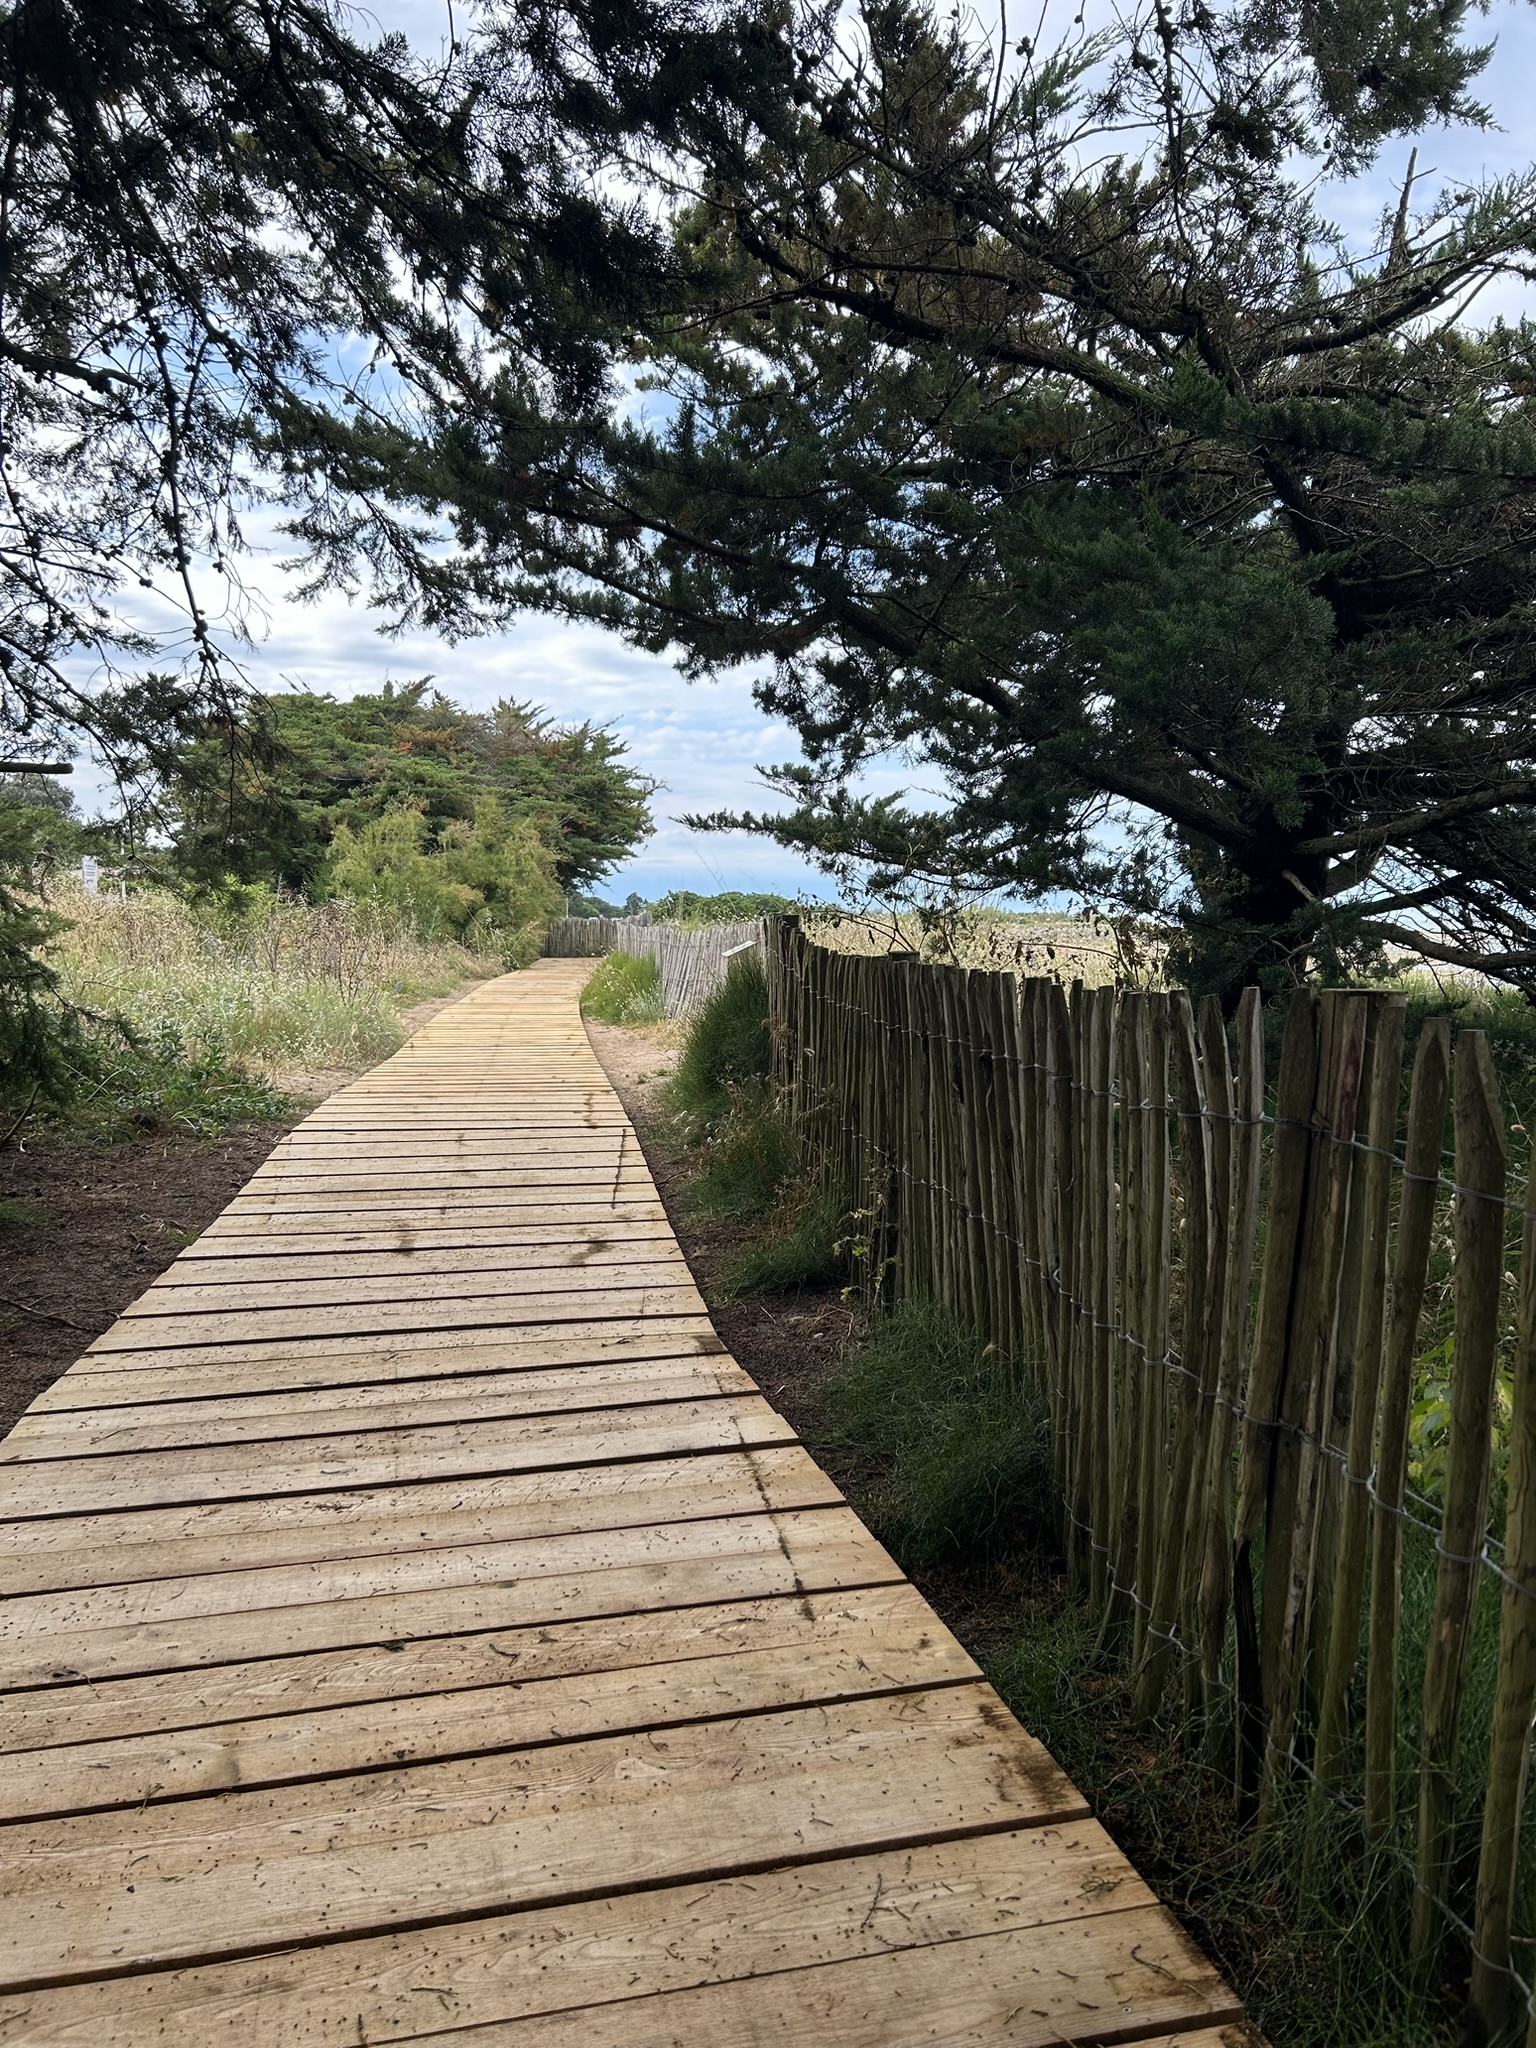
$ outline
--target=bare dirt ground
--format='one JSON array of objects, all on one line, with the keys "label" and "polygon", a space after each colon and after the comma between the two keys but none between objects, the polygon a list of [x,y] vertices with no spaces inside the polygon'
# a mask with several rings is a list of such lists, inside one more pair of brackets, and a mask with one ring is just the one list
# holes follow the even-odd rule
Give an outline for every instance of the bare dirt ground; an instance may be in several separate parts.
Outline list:
[{"label": "bare dirt ground", "polygon": [[[356,1077],[350,1070],[276,1074],[272,1085],[293,1100],[292,1114],[283,1120],[239,1127],[214,1140],[157,1131],[115,1146],[87,1145],[60,1135],[22,1131],[0,1155],[0,1434],[7,1432],[27,1406],[107,1328],[239,1192],[281,1137],[318,1102]],[[414,1031],[469,990],[402,1011],[406,1032]]]}]

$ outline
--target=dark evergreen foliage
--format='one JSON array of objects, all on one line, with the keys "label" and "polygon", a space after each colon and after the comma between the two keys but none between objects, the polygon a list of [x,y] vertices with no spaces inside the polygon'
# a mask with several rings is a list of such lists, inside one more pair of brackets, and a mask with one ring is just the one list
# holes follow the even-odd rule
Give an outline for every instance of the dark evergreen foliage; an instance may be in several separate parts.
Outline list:
[{"label": "dark evergreen foliage", "polygon": [[[237,644],[248,613],[238,573],[251,508],[276,505],[317,574],[373,587],[409,616],[460,618],[467,591],[423,502],[425,434],[468,393],[491,387],[536,428],[547,455],[605,398],[614,333],[677,300],[678,261],[662,222],[606,175],[637,130],[656,148],[692,129],[718,134],[726,101],[757,93],[780,58],[747,11],[718,15],[705,0],[536,0],[504,10],[440,53],[421,53],[335,0],[14,0],[0,15],[0,733],[65,752],[81,739],[140,758],[219,717],[239,733]],[[159,672],[153,686],[101,698],[99,684],[148,658]]]},{"label": "dark evergreen foliage", "polygon": [[601,880],[651,833],[648,800],[655,785],[624,762],[625,748],[610,731],[587,723],[563,726],[531,705],[505,699],[485,714],[466,710],[423,680],[340,701],[305,691],[253,703],[233,749],[217,725],[172,755],[169,769],[149,793],[152,813],[172,831],[177,867],[196,880],[266,880],[306,893],[316,888],[335,832],[404,807],[422,812],[431,845],[448,824],[473,818],[477,797],[496,796],[510,816],[531,821],[554,857],[554,878],[566,889]]},{"label": "dark evergreen foliage", "polygon": [[[1536,678],[1532,576],[1536,521],[1535,343],[1527,326],[1474,319],[1478,292],[1525,275],[1536,252],[1536,177],[1436,193],[1411,158],[1374,250],[1349,253],[1311,197],[1318,169],[1352,174],[1427,121],[1483,119],[1468,91],[1487,54],[1465,41],[1466,8],[1420,0],[1357,0],[1345,9],[1151,0],[1099,35],[976,51],[920,0],[874,0],[835,39],[802,30],[795,129],[705,165],[680,229],[697,269],[695,306],[645,347],[671,403],[617,423],[553,483],[543,519],[521,493],[523,429],[490,407],[451,443],[447,472],[490,584],[617,624],[648,647],[678,647],[692,670],[768,658],[763,708],[796,728],[811,765],[776,772],[789,812],[739,820],[888,889],[1074,890],[1099,903],[1177,914],[1194,983],[1224,989],[1362,961],[1393,940],[1536,987]],[[889,754],[936,767],[951,801],[933,810],[856,796],[858,770]]]}]

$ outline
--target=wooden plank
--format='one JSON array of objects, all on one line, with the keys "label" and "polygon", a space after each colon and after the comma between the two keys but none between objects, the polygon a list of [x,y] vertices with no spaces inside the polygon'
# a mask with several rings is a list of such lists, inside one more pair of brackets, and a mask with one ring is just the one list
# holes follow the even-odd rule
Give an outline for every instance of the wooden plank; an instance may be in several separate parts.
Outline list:
[{"label": "wooden plank", "polygon": [[722,1356],[725,1349],[700,1318],[658,1318],[634,1328],[606,1323],[541,1326],[504,1333],[414,1332],[383,1340],[364,1338],[238,1347],[175,1347],[168,1351],[86,1355],[33,1404],[32,1414],[171,1398],[215,1399],[225,1394],[424,1381],[437,1377],[545,1369],[579,1369],[587,1365],[637,1360]]},{"label": "wooden plank", "polygon": [[462,1423],[405,1431],[358,1432],[251,1447],[236,1467],[219,1448],[153,1452],[80,1460],[61,1458],[12,1466],[7,1475],[7,1508],[11,1516],[82,1514],[129,1506],[143,1507],[324,1490],[329,1485],[353,1487],[445,1476],[589,1464],[794,1441],[791,1428],[757,1397],[642,1405],[611,1418],[582,1416]]},{"label": "wooden plank", "polygon": [[265,1566],[357,1557],[400,1549],[492,1544],[572,1533],[844,1504],[837,1490],[798,1444],[776,1447],[448,1480],[157,1509],[149,1508],[0,1523],[0,1593],[9,1598],[24,1593],[251,1570]]},{"label": "wooden plank", "polygon": [[638,1319],[704,1312],[701,1298],[691,1285],[617,1286],[514,1296],[497,1295],[437,1302],[404,1302],[354,1307],[338,1306],[308,1310],[243,1311],[239,1314],[151,1315],[122,1320],[92,1345],[92,1356],[197,1345],[240,1345],[279,1340],[312,1341],[319,1337],[347,1335],[394,1336],[417,1330],[470,1331],[603,1317],[633,1323]]},{"label": "wooden plank", "polygon": [[785,1967],[763,1980],[718,1984],[456,2032],[454,2040],[476,2048],[675,2048],[680,2042],[707,2042],[718,2048],[889,2048],[892,2042],[1008,2043],[1013,2048],[1052,2048],[1060,2042],[1099,2043],[1131,2014],[1136,2024],[1179,2030],[1162,2038],[1189,2042],[1193,2027],[1210,2043],[1212,2022],[1241,2020],[1240,2006],[1168,1912],[1154,1906],[1111,1917],[1107,1929],[1094,1920],[979,1936],[959,1950],[934,1945],[806,1968]]},{"label": "wooden plank", "polygon": [[799,1601],[763,1603],[773,1611],[756,1629],[738,1624],[733,1645],[702,1656],[638,1664],[626,1645],[624,1662],[536,1680],[505,1637],[478,1657],[486,1683],[455,1689],[444,1688],[434,1667],[427,1692],[316,1711],[214,1722],[130,1738],[67,1744],[9,1757],[0,1785],[0,1821],[31,1819],[293,1784],[351,1772],[479,1755],[791,1708],[827,1706],[857,1698],[977,1680],[975,1664],[919,1600],[895,1616],[888,1594],[874,1621],[828,1603],[811,1619]]},{"label": "wooden plank", "polygon": [[653,1196],[613,1202],[601,1196],[582,1201],[527,1203],[478,1199],[475,1203],[446,1201],[352,1208],[344,1205],[312,1211],[267,1212],[262,1205],[241,1211],[226,1210],[197,1240],[197,1246],[275,1235],[286,1239],[310,1236],[339,1237],[366,1235],[370,1240],[415,1241],[431,1231],[474,1232],[490,1230],[511,1232],[513,1240],[568,1227],[585,1233],[597,1227],[662,1223],[665,1211]]},{"label": "wooden plank", "polygon": [[800,1642],[817,1630],[867,1631],[871,1638],[918,1623],[938,1641],[947,1636],[911,1586],[897,1580],[861,1589],[788,1593],[688,1607],[564,1619],[302,1653],[181,1670],[158,1671],[4,1696],[0,1709],[4,1752],[115,1754],[114,1743],[191,1734],[220,1724],[282,1722],[293,1725],[332,1713],[500,1685],[506,1687],[734,1656]]},{"label": "wooden plank", "polygon": [[[560,2007],[584,2009],[620,2002],[632,2012],[636,1981],[660,1993],[721,1981],[762,1979],[794,1959],[808,1966],[933,1949],[992,1933],[1106,1920],[1106,1905],[1120,1912],[1149,1906],[1152,1897],[1097,1824],[1085,1820],[1037,1830],[1010,1832],[616,1897],[142,1977],[46,1990],[0,2006],[0,2043],[15,2048],[96,2048],[107,2038],[182,2048],[340,2048],[414,2040],[438,2030],[504,2024]],[[1193,2034],[1180,2048],[1219,2048],[1213,2036]]]},{"label": "wooden plank", "polygon": [[551,1160],[495,1168],[454,1164],[389,1167],[359,1165],[355,1170],[277,1172],[253,1185],[232,1204],[242,1211],[256,1204],[307,1203],[341,1194],[401,1193],[419,1195],[435,1190],[558,1190],[651,1188],[649,1170],[635,1160],[569,1161]]},{"label": "wooden plank", "polygon": [[432,1263],[455,1257],[535,1258],[551,1249],[590,1246],[616,1258],[634,1249],[675,1242],[663,1220],[647,1218],[613,1220],[606,1215],[594,1215],[579,1225],[566,1221],[548,1224],[513,1222],[475,1226],[446,1222],[417,1231],[396,1229],[391,1223],[371,1231],[317,1233],[299,1232],[207,1231],[181,1252],[163,1279],[208,1268],[235,1270],[246,1261],[268,1261],[275,1271],[280,1262],[357,1257],[366,1271],[370,1260],[419,1258]]},{"label": "wooden plank", "polygon": [[822,1510],[616,1531],[460,1550],[429,1549],[404,1557],[228,1574],[155,1586],[137,1582],[111,1604],[85,1593],[29,1596],[6,1603],[0,1635],[0,1691],[100,1682],[103,1678],[248,1661],[256,1658],[558,1621],[583,1615],[632,1613],[885,1583],[901,1577],[887,1555],[847,1510]]},{"label": "wooden plank", "polygon": [[274,1277],[249,1281],[217,1280],[205,1283],[190,1279],[176,1286],[151,1285],[124,1313],[128,1319],[223,1315],[416,1302],[495,1300],[505,1294],[525,1298],[572,1292],[626,1293],[632,1290],[692,1286],[692,1277],[681,1254],[626,1263],[579,1259],[504,1270],[483,1267],[440,1273],[355,1274],[345,1267],[328,1277]]},{"label": "wooden plank", "polygon": [[[329,1195],[236,1198],[220,1222],[245,1226],[255,1219],[287,1229],[304,1226],[300,1219],[358,1217],[364,1227],[388,1220],[407,1227],[419,1221],[446,1220],[461,1216],[467,1207],[484,1210],[488,1221],[500,1216],[519,1223],[546,1223],[568,1217],[571,1221],[629,1219],[651,1212],[658,1205],[650,1178],[626,1171],[620,1186],[598,1182],[581,1189],[541,1185],[520,1189],[502,1185],[474,1190],[475,1203],[453,1202],[450,1188],[423,1189],[411,1184],[399,1190],[367,1190]],[[327,1221],[313,1227],[346,1228],[359,1226]]]},{"label": "wooden plank", "polygon": [[[495,1353],[537,1364],[603,1358],[715,1353],[724,1349],[702,1310],[690,1314],[636,1318],[595,1317],[470,1328],[444,1328],[349,1334],[332,1332],[278,1338],[166,1344],[129,1351],[88,1350],[65,1377],[91,1375],[103,1381],[115,1375],[131,1386],[135,1374],[151,1372],[195,1373],[198,1386],[212,1386],[215,1370],[287,1366],[299,1371],[312,1367],[344,1377],[345,1362],[377,1361],[381,1378],[399,1361],[410,1377],[418,1373],[417,1361],[450,1350],[470,1360]],[[424,1373],[451,1368],[428,1363],[418,1368]]]},{"label": "wooden plank", "polygon": [[7,1914],[0,1923],[0,1984],[10,1989],[313,1939],[615,1890],[753,1871],[808,1856],[910,1842],[938,1832],[1059,1824],[1084,1818],[1083,1801],[1039,1745],[1016,1725],[988,1686],[968,1685],[668,1730],[664,1738],[645,1732],[149,1808],[17,1824],[8,1830]]},{"label": "wooden plank", "polygon": [[178,1448],[263,1442],[382,1429],[405,1429],[589,1411],[615,1411],[658,1402],[756,1394],[755,1384],[734,1362],[683,1359],[630,1366],[588,1367],[579,1372],[527,1372],[441,1379],[404,1391],[393,1385],[232,1397],[216,1401],[187,1398],[101,1410],[45,1411],[24,1418],[0,1447],[0,1464]]},{"label": "wooden plank", "polygon": [[[413,1133],[412,1162],[440,1162],[446,1167],[462,1164],[485,1167],[566,1159],[583,1164],[610,1164],[623,1156],[636,1157],[637,1143],[628,1125],[615,1125],[604,1131],[553,1128],[514,1132],[503,1129],[476,1134],[455,1123]],[[252,1177],[257,1184],[294,1172],[328,1172],[379,1164],[379,1133],[338,1131],[332,1134],[298,1134],[279,1141]]]}]

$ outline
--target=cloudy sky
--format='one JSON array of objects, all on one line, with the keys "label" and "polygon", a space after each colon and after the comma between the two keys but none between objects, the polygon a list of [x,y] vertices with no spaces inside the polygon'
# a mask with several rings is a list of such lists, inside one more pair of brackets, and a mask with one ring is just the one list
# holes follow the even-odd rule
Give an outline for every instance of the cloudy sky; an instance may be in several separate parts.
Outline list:
[{"label": "cloudy sky", "polygon": [[[250,681],[267,692],[306,687],[342,696],[430,673],[449,696],[477,708],[507,695],[539,702],[561,718],[609,723],[622,735],[636,764],[659,781],[655,836],[607,887],[618,897],[633,889],[650,898],[670,888],[732,888],[824,893],[825,884],[797,858],[748,835],[698,835],[677,822],[685,811],[761,806],[764,793],[753,775],[756,765],[795,758],[798,750],[788,729],[764,717],[752,700],[750,675],[734,674],[712,683],[686,684],[665,660],[640,653],[601,631],[532,617],[495,636],[453,647],[425,633],[384,640],[377,616],[337,595],[300,606],[280,565],[285,549],[274,533],[250,563],[249,581],[259,603],[258,641],[243,657]],[[1536,123],[1529,104],[1536,71],[1536,15],[1525,0],[1505,0],[1471,22],[1473,40],[1498,39],[1498,50],[1478,89],[1499,125],[1486,132],[1432,133],[1421,141],[1418,166],[1428,187],[1522,170],[1536,154]],[[1403,175],[1408,148],[1394,144],[1373,176],[1346,191],[1324,192],[1324,208],[1365,247]],[[385,29],[402,29],[425,47],[439,46],[448,20],[445,0],[376,0],[369,11]],[[920,776],[891,772],[879,786],[922,785]],[[82,769],[79,790],[88,807],[95,777]]]}]

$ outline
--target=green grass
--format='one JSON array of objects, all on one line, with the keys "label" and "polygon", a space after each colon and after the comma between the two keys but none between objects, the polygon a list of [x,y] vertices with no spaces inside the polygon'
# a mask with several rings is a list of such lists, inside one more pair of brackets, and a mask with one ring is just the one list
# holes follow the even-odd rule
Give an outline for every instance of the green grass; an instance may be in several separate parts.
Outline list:
[{"label": "green grass", "polygon": [[844,1260],[838,1248],[839,1216],[836,1204],[818,1191],[796,1185],[782,1197],[762,1232],[740,1250],[725,1271],[724,1289],[728,1299],[748,1294],[783,1294],[830,1286],[844,1275]]},{"label": "green grass", "polygon": [[148,1131],[165,1130],[209,1138],[246,1123],[286,1120],[293,1106],[290,1098],[226,1055],[220,1044],[206,1036],[190,1045],[175,1024],[163,1020],[155,1030],[128,1038],[114,1032],[92,1032],[80,1049],[76,1084],[66,1100],[42,1119],[75,1139],[95,1143],[118,1143]]},{"label": "green grass", "polygon": [[846,1265],[838,1246],[841,1220],[836,1206],[807,1180],[801,1144],[771,1090],[767,990],[763,964],[755,955],[743,955],[731,964],[723,984],[693,1017],[668,1093],[676,1137],[694,1153],[688,1199],[695,1212],[759,1226],[728,1266],[723,1283],[726,1295],[794,1293],[835,1283]]},{"label": "green grass", "polygon": [[198,908],[167,892],[145,891],[120,904],[109,897],[72,894],[58,905],[70,922],[51,954],[66,1000],[123,1020],[151,1041],[170,1026],[194,1058],[222,1059],[270,1076],[285,1071],[323,1069],[361,1070],[397,1049],[405,1037],[399,1010],[425,998],[445,994],[486,972],[485,963],[456,945],[423,942],[394,915],[341,900],[313,906],[251,891],[235,910],[213,903]]},{"label": "green grass", "polygon": [[63,914],[46,950],[59,990],[46,1001],[54,1023],[48,1088],[0,1088],[0,1128],[26,1110],[28,1129],[40,1126],[90,1142],[115,1142],[154,1128],[213,1135],[242,1123],[283,1118],[291,1109],[280,1076],[319,1069],[358,1072],[396,1049],[405,1036],[401,1007],[454,989],[485,972],[485,964],[459,946],[424,942],[393,916],[343,901],[310,906],[257,889],[198,905],[162,889],[137,892],[125,901],[65,890],[51,908]]},{"label": "green grass", "polygon": [[744,1092],[764,1090],[770,1071],[767,982],[763,963],[755,953],[742,955],[731,962],[721,987],[703,1004],[690,1023],[686,1041],[668,1092],[672,1110],[706,1128],[729,1117]]},{"label": "green grass", "polygon": [[860,1511],[908,1569],[974,1560],[1041,1537],[1050,1483],[1047,1421],[1042,1407],[1019,1387],[999,1359],[939,1310],[913,1303],[875,1320],[825,1388],[822,1407],[825,1440],[862,1473]]},{"label": "green grass", "polygon": [[48,1222],[47,1214],[39,1205],[24,1198],[2,1198],[0,1202],[0,1227],[25,1228],[41,1227]]},{"label": "green grass", "polygon": [[604,958],[583,987],[579,1003],[583,1012],[611,1025],[637,1025],[661,1022],[665,1014],[659,967],[654,959],[615,951]]},{"label": "green grass", "polygon": [[762,1088],[738,1092],[727,1117],[695,1142],[694,1173],[688,1194],[695,1211],[732,1221],[757,1221],[771,1216],[799,1177],[801,1150],[787,1118]]}]

